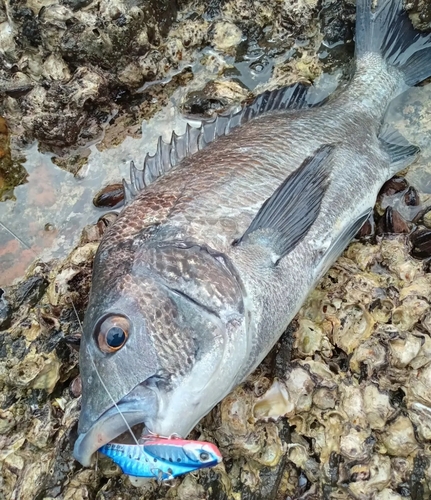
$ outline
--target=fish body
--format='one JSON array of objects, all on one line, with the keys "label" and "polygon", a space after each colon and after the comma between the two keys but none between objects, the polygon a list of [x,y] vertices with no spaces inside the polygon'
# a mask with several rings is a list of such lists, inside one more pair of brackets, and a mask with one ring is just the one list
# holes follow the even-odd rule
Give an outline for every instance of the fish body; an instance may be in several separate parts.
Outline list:
[{"label": "fish body", "polygon": [[201,127],[197,132],[189,128],[182,140],[174,136],[170,145],[160,142],[156,156],[146,160],[144,173],[133,169],[128,204],[103,238],[95,260],[92,289],[84,326],[80,357],[83,397],[75,457],[88,466],[93,452],[127,429],[124,418],[130,426],[143,422],[148,431],[162,435],[186,435],[203,416],[256,368],[289,324],[316,283],[345,248],[371,213],[379,190],[385,181],[415,160],[418,150],[382,120],[392,98],[431,75],[431,37],[415,33],[400,0],[382,0],[374,13],[369,0],[357,0],[356,71],[349,86],[328,100],[316,89],[298,85],[264,94],[242,111]]},{"label": "fish body", "polygon": [[137,477],[145,477],[166,480],[203,468],[214,466],[223,460],[220,452],[214,444],[205,442],[180,439],[172,439],[149,437],[140,440],[139,445],[109,443],[103,446],[99,451],[109,457],[118,464],[125,474]]}]

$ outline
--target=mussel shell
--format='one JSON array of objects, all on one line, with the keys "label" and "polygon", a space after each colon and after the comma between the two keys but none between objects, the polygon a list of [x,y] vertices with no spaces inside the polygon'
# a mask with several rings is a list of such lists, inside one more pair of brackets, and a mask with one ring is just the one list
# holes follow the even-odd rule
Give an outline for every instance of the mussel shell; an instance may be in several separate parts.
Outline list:
[{"label": "mussel shell", "polygon": [[387,181],[382,187],[380,191],[379,196],[385,195],[386,196],[390,196],[405,190],[409,187],[408,183],[405,178],[399,176],[395,176]]},{"label": "mussel shell", "polygon": [[105,228],[109,227],[112,223],[114,223],[118,216],[118,212],[108,212],[104,214],[99,218],[97,223],[100,228]]},{"label": "mussel shell", "polygon": [[419,193],[418,192],[414,187],[410,186],[404,195],[404,201],[406,205],[411,206],[418,206],[420,203]]},{"label": "mussel shell", "polygon": [[112,208],[120,206],[124,203],[124,190],[122,184],[113,184],[105,187],[97,193],[93,200],[94,207],[102,208]]},{"label": "mussel shell", "polygon": [[411,234],[410,239],[412,244],[412,248],[411,252],[412,256],[418,259],[426,259],[431,257],[431,230],[427,229],[423,229],[421,230],[417,230]]},{"label": "mussel shell", "polygon": [[385,210],[384,214],[379,220],[377,226],[377,234],[381,235],[386,234],[393,234],[408,233],[409,229],[408,224],[398,211],[389,206]]}]

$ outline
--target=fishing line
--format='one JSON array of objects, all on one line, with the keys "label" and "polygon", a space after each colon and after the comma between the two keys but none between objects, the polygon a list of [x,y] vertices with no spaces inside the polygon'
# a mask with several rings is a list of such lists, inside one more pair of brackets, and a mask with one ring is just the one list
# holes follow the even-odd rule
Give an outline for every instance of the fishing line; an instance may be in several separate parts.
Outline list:
[{"label": "fishing line", "polygon": [[[126,419],[124,415],[121,411],[104,382],[100,374],[99,373],[96,365],[88,345],[87,344],[86,348],[94,369],[97,375],[102,386],[111,400],[114,406],[118,412],[121,416],[135,442],[139,446],[141,446],[138,441]],[[70,301],[75,313],[82,335],[83,335],[83,328],[75,306],[73,301],[69,295]]]},{"label": "fishing line", "polygon": [[11,230],[0,221],[0,226],[17,240],[26,248],[29,250],[37,257],[36,253],[34,252],[32,248],[19,237]]},{"label": "fishing line", "polygon": [[[98,370],[88,345],[87,346],[87,352],[92,363],[94,369],[97,375],[102,386],[123,420],[126,426],[128,431],[131,435],[133,439],[138,446],[143,448],[143,445],[140,445],[138,440],[135,435],[127,420],[121,411],[104,382]],[[38,256],[34,250],[23,240],[3,223],[0,220],[0,227],[1,227],[18,241],[26,248],[32,252],[37,260]],[[69,299],[73,309],[78,322],[81,333],[83,336],[83,327],[73,300],[69,293],[67,298]]]}]

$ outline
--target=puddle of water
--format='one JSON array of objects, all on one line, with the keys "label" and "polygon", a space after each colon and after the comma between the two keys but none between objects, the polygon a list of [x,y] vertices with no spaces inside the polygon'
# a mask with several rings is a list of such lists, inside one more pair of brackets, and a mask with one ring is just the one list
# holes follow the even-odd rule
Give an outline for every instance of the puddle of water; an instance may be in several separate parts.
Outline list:
[{"label": "puddle of water", "polygon": [[[173,126],[177,133],[183,133],[186,122],[179,115],[174,104],[172,103],[153,118],[150,123],[144,123],[142,127],[142,138],[137,139],[129,137],[118,147],[99,151],[95,145],[90,147],[91,152],[87,164],[80,170],[78,178],[61,169],[52,162],[50,155],[40,153],[35,143],[25,153],[27,160],[24,165],[29,174],[27,183],[15,188],[16,201],[0,203],[0,221],[5,227],[0,227],[0,286],[8,284],[23,275],[27,267],[36,257],[45,260],[57,257],[63,257],[78,241],[82,230],[85,225],[96,222],[105,211],[94,207],[92,201],[95,194],[105,185],[121,181],[129,176],[129,165],[131,160],[139,161],[148,152],[155,149],[158,137],[162,135],[166,141],[169,137]],[[21,241],[14,237],[11,233],[17,236]]]}]

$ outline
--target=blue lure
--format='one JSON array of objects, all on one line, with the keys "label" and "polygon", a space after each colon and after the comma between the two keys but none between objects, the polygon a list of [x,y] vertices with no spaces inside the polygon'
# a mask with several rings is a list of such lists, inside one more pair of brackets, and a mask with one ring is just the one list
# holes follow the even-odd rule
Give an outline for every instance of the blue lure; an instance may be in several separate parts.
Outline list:
[{"label": "blue lure", "polygon": [[214,466],[222,461],[222,455],[215,445],[207,442],[187,440],[176,438],[147,437],[140,440],[140,445],[109,443],[101,447],[99,451],[112,459],[122,469],[123,473],[132,476],[153,478],[161,480],[168,480],[187,473],[200,469]]}]

